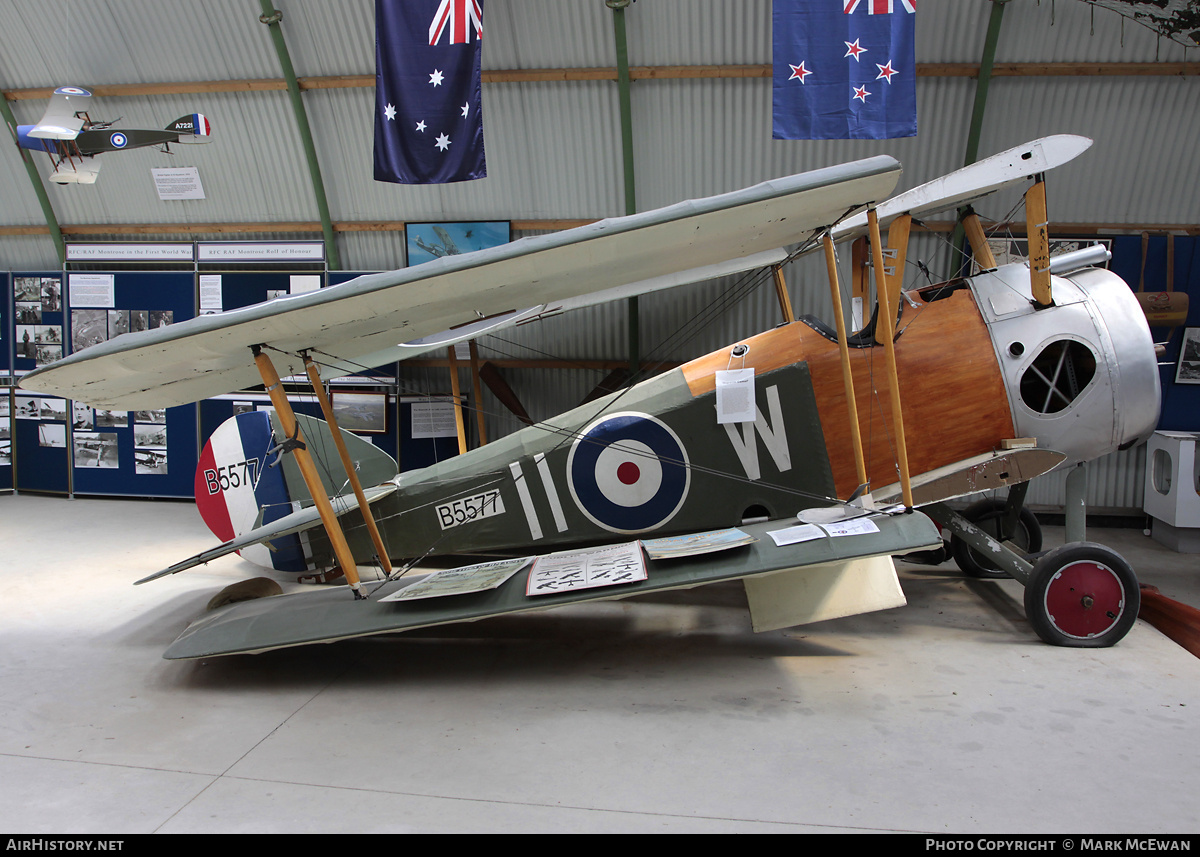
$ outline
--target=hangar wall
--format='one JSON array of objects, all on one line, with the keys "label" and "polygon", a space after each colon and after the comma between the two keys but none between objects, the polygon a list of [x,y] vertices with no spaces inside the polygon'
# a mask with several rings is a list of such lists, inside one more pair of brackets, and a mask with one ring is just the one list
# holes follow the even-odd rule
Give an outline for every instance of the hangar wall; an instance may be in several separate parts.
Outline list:
[{"label": "hangar wall", "polygon": [[[96,186],[46,188],[58,222],[98,241],[227,239],[242,224],[278,224],[278,230],[235,233],[237,238],[282,240],[314,237],[315,206],[287,93],[253,81],[280,81],[279,65],[254,0],[79,2],[65,15],[45,15],[44,3],[16,0],[0,9],[0,85],[18,122],[36,122],[45,98],[28,92],[64,84],[143,87],[139,94],[97,96],[95,116],[153,128],[190,109],[206,113],[215,124],[214,144],[108,158]],[[982,127],[981,156],[1049,133],[1083,133],[1097,142],[1084,157],[1050,176],[1050,211],[1055,223],[1107,224],[1111,229],[1196,228],[1200,162],[1190,150],[1200,131],[1200,84],[1195,69],[1166,74],[1167,64],[1194,61],[1194,53],[1114,14],[1071,0],[1012,0],[1006,7],[996,63],[1147,63],[1158,73],[1118,75],[1048,69],[1030,76],[997,71]],[[363,225],[424,220],[506,219],[514,221],[514,238],[563,221],[590,221],[624,212],[616,84],[612,80],[485,81],[484,104],[490,178],[434,188],[376,184],[370,175],[373,89],[369,82],[304,90],[334,223],[343,268],[379,271],[403,265],[403,231]],[[712,77],[664,76],[635,80],[632,88],[637,204],[643,210],[872,154],[891,153],[905,165],[899,191],[961,166],[976,81],[943,65],[979,62],[992,3],[985,0],[922,0],[918,17],[917,58],[928,70],[918,80],[919,136],[905,140],[802,142],[770,139],[770,78],[737,76],[729,69]],[[627,10],[630,64],[654,68],[763,65],[770,62],[770,0],[640,0]],[[616,63],[611,13],[602,1],[490,0],[485,11],[484,70],[610,68]],[[373,73],[373,3],[296,0],[277,4],[297,75],[313,81]],[[56,267],[55,249],[15,147],[0,147],[0,269],[15,270]],[[522,331],[482,349],[572,357],[619,357],[628,351],[623,306],[592,309],[561,319],[554,331]],[[662,359],[686,359],[779,321],[773,294],[765,287],[685,343],[672,342]],[[597,382],[594,373],[525,369],[511,379],[532,414],[548,415],[578,401]],[[643,350],[653,354],[681,320],[691,318],[728,284],[707,284],[642,301]],[[1096,464],[1097,506],[1134,507],[1141,487],[1136,456]],[[195,164],[205,184],[206,199],[164,202],[155,195],[149,168]],[[787,274],[796,312],[829,316],[829,301],[816,260],[801,260]],[[911,257],[946,264],[943,235],[918,235]],[[1000,219],[1011,209],[1013,199],[994,199],[983,213]],[[488,417],[501,434],[512,421],[499,413]],[[191,82],[160,95],[144,86]],[[199,84],[241,81],[235,88]]]}]

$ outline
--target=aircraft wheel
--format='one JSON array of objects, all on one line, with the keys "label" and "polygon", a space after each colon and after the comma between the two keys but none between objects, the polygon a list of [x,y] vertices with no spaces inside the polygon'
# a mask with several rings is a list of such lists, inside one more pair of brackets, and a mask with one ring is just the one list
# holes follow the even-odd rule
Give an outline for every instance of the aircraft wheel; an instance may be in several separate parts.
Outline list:
[{"label": "aircraft wheel", "polygon": [[1114,645],[1126,635],[1136,620],[1140,606],[1140,591],[1134,571],[1120,555],[1108,548],[1094,543],[1081,542],[1068,544],[1050,551],[1037,561],[1025,589],[1024,598],[1027,617],[1038,636],[1048,644],[1071,647],[1098,648]]},{"label": "aircraft wheel", "polygon": [[[956,563],[965,574],[981,578],[1005,578],[1010,576],[989,559],[957,537],[951,537],[951,547]],[[969,506],[962,514],[964,518],[997,540],[1001,540],[1000,532],[1005,510],[1005,501],[996,499],[985,499]],[[1010,541],[1019,553],[1031,554],[1041,550],[1042,536],[1040,524],[1033,512],[1023,506]]]}]

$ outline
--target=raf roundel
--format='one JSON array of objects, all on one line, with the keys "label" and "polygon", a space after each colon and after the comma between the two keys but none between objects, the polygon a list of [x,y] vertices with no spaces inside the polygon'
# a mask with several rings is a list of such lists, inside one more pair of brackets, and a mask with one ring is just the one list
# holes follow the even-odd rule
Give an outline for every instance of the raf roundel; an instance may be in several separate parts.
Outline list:
[{"label": "raf roundel", "polygon": [[607,416],[589,425],[571,447],[567,463],[570,490],[577,507],[595,524],[611,532],[634,533],[657,529],[672,519],[686,500],[690,481],[690,472],[687,453],[677,435],[662,422],[648,415],[630,412]]},{"label": "raf roundel", "polygon": [[123,148],[127,145],[128,139],[124,133],[120,132],[114,132],[110,137],[110,141],[111,145],[118,149]]}]

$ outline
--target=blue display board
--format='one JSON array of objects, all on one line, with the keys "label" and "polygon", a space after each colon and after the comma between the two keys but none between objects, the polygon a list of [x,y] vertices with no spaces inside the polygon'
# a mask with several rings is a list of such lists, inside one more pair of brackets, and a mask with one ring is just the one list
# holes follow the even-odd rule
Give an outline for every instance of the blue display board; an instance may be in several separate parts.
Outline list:
[{"label": "blue display board", "polygon": [[0,490],[11,490],[13,486],[12,445],[12,405],[11,388],[15,381],[12,375],[13,343],[14,327],[12,323],[12,283],[10,274],[6,272],[0,275]]},{"label": "blue display board", "polygon": [[[13,396],[11,452],[13,485],[17,490],[41,492],[66,493],[70,492],[69,455],[69,403],[56,397],[29,396],[16,391]],[[64,279],[61,271],[14,272],[11,279],[12,295],[13,344],[11,370],[16,377],[63,356],[65,344]]]},{"label": "blue display board", "polygon": [[[1163,397],[1158,429],[1176,431],[1200,431],[1200,384],[1176,384],[1175,377],[1183,334],[1180,329],[1152,328],[1151,332],[1155,343],[1167,343],[1166,353],[1159,363]],[[1141,235],[1113,237],[1111,268],[1136,291],[1140,282],[1145,292],[1161,292],[1167,289],[1167,236],[1151,234],[1143,260]],[[1200,327],[1200,239],[1193,236],[1174,236],[1172,290],[1189,294],[1189,308],[1186,328]]]},{"label": "blue display board", "polygon": [[[194,474],[198,459],[196,405],[187,405],[159,410],[112,412],[73,402],[68,415],[71,426],[70,456],[72,464],[73,494],[192,498]],[[126,332],[167,325],[196,316],[195,275],[191,272],[117,272],[68,273],[68,347],[73,351]]]}]

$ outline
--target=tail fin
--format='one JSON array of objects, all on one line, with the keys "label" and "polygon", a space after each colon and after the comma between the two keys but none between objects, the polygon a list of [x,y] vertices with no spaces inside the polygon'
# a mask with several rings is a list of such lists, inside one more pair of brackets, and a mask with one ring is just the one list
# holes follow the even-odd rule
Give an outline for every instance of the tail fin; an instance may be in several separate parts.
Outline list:
[{"label": "tail fin", "polygon": [[166,131],[179,132],[178,143],[205,143],[211,141],[211,124],[204,114],[193,113],[179,118],[166,127]]},{"label": "tail fin", "polygon": [[[271,454],[286,438],[276,416],[272,412],[256,411],[236,415],[216,429],[204,447],[195,475],[195,495],[201,516],[214,534],[224,542],[280,519],[313,502],[292,456]],[[345,493],[346,476],[325,422],[305,415],[296,415],[307,447],[320,466],[325,490],[330,497]],[[301,534],[297,533],[275,539],[270,547],[255,544],[238,551],[245,559],[266,568],[301,573],[309,570]],[[343,430],[342,435],[364,485],[372,485],[389,480],[399,472],[395,460],[368,442]]]}]

